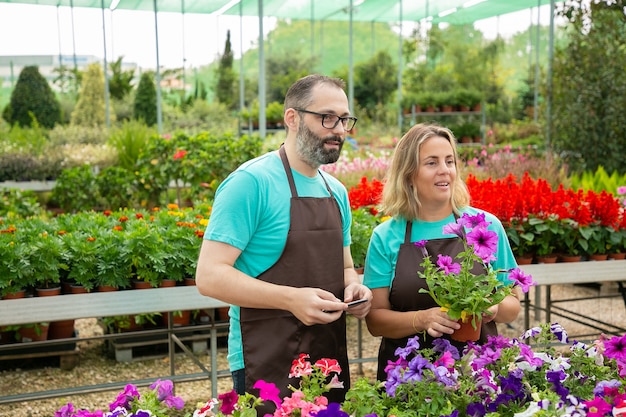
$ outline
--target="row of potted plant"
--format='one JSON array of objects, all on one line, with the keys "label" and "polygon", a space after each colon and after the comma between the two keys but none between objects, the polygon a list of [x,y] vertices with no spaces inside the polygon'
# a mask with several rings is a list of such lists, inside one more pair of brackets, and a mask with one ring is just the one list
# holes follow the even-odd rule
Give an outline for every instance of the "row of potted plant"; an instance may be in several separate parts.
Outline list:
[{"label": "row of potted plant", "polygon": [[406,93],[402,101],[405,113],[411,113],[413,109],[417,112],[424,111],[432,112],[433,111],[449,112],[456,111],[480,111],[480,105],[483,97],[479,91],[470,89],[458,89],[453,91],[441,92],[431,92],[427,91]]},{"label": "row of potted plant", "polygon": [[64,281],[92,290],[102,286],[129,288],[134,280],[143,281],[156,288],[166,279],[182,281],[187,277],[194,277],[201,240],[210,212],[210,206],[199,206],[182,209],[173,203],[165,209],[105,211],[101,212],[94,211],[60,215],[52,218],[42,217],[0,219],[0,295],[4,296],[25,289],[59,286]]},{"label": "row of potted plant", "polygon": [[[512,175],[496,180],[478,180],[474,175],[469,175],[467,183],[471,196],[471,205],[494,213],[503,223],[515,256],[533,258],[557,254],[578,256],[585,258],[598,254],[623,256],[626,251],[626,215],[624,205],[619,198],[606,191],[601,192],[566,189],[562,186],[554,191],[546,180],[532,178],[527,174],[519,179]],[[385,219],[384,214],[376,210],[382,189],[382,183],[374,178],[371,182],[364,177],[361,182],[349,190],[354,216],[353,229],[369,231],[369,235],[353,234],[353,255],[356,265],[364,261],[366,244],[372,232],[368,230]]]}]

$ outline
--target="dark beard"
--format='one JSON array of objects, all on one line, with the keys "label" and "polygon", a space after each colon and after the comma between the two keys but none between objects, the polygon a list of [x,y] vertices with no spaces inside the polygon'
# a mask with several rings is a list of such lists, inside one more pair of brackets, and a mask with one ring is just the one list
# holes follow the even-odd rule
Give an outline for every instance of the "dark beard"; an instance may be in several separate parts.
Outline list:
[{"label": "dark beard", "polygon": [[[332,135],[322,138],[316,135],[301,121],[299,125],[296,137],[296,150],[299,157],[311,167],[317,168],[321,165],[330,164],[336,162],[339,158],[344,141],[338,136]],[[330,141],[335,141],[340,143],[338,149],[325,150],[324,144]]]}]

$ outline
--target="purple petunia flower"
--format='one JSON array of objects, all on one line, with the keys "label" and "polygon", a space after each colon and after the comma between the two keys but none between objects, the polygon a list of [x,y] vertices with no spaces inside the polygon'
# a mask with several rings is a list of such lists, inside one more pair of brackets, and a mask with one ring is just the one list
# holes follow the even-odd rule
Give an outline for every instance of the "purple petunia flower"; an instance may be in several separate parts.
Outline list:
[{"label": "purple petunia flower", "polygon": [[345,412],[340,409],[341,405],[333,402],[328,405],[326,409],[320,410],[312,414],[312,416],[323,417],[349,417],[349,414]]},{"label": "purple petunia flower", "polygon": [[569,341],[567,333],[563,327],[559,324],[558,323],[554,323],[550,325],[550,330],[553,335],[557,337],[558,340],[562,343],[569,343]]},{"label": "purple petunia flower", "polygon": [[459,218],[457,222],[462,225],[469,228],[486,228],[492,223],[485,220],[485,215],[482,211],[474,215],[469,215],[468,213],[464,213],[460,219]]},{"label": "purple petunia flower", "polygon": [[123,391],[119,393],[115,401],[109,405],[110,412],[119,407],[122,407],[127,410],[131,409],[130,403],[136,399],[139,399],[140,395],[138,391],[136,386],[132,384],[127,384]]},{"label": "purple petunia flower", "polygon": [[461,224],[457,222],[458,223],[450,223],[446,224],[443,228],[443,234],[452,234],[462,238],[463,237],[465,233],[464,234],[463,224]]},{"label": "purple petunia flower", "polygon": [[406,381],[421,381],[422,379],[424,369],[432,369],[432,364],[426,359],[420,355],[418,355],[409,362],[408,367],[405,372],[404,377]]},{"label": "purple petunia flower", "polygon": [[482,259],[484,263],[488,263],[496,259],[494,255],[497,249],[497,244],[498,238],[496,232],[483,228],[475,228],[467,233],[467,243],[473,246],[474,252]]},{"label": "purple petunia flower", "polygon": [[621,336],[615,336],[608,340],[604,342],[604,355],[609,358],[611,358],[622,361],[626,360],[626,335]]},{"label": "purple petunia flower", "polygon": [[622,384],[620,381],[613,379],[609,381],[599,381],[596,385],[592,393],[596,396],[602,396],[604,395],[607,388],[610,389],[614,389],[619,388]]},{"label": "purple petunia flower", "polygon": [[426,246],[427,241],[425,240],[421,240],[414,243],[414,245],[420,249],[423,257],[425,258],[429,256]]},{"label": "purple petunia flower", "polygon": [[461,269],[461,265],[453,262],[452,258],[449,256],[438,254],[437,266],[447,274],[455,273],[458,274]]},{"label": "purple petunia flower", "polygon": [[54,417],[72,417],[75,415],[74,411],[74,407],[72,403],[68,403],[55,412]]},{"label": "purple petunia flower", "polygon": [[449,340],[442,338],[436,338],[433,342],[433,351],[437,353],[450,353],[451,357],[455,360],[460,360],[460,354],[458,348],[452,345]]},{"label": "purple petunia flower", "polygon": [[409,338],[405,347],[398,347],[395,351],[395,355],[403,359],[405,359],[411,354],[419,350],[420,345],[419,342],[419,337],[415,336],[416,337]]},{"label": "purple petunia flower", "polygon": [[524,273],[520,268],[516,268],[511,271],[509,275],[509,279],[514,280],[515,284],[520,286],[523,292],[525,293],[529,291],[530,287],[536,284],[533,279],[531,275]]},{"label": "purple petunia flower", "polygon": [[159,402],[163,402],[165,404],[170,408],[182,409],[184,406],[184,400],[181,398],[173,395],[173,382],[170,380],[163,380],[157,379],[149,388],[154,390],[155,388],[157,391],[157,398]]}]

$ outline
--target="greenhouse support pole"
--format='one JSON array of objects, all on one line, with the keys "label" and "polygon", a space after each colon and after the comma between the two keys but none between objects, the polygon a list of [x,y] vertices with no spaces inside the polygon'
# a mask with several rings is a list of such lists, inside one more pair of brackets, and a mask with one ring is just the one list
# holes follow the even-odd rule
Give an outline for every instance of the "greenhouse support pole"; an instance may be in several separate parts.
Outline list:
[{"label": "greenhouse support pole", "polygon": [[263,24],[263,0],[258,0],[259,37],[259,115],[259,134],[263,140],[266,136],[266,90],[265,67],[264,41]]},{"label": "greenhouse support pole", "polygon": [[105,89],[104,93],[105,103],[105,109],[106,127],[110,129],[111,123],[110,113],[109,86],[108,63],[107,60],[107,51],[106,36],[105,21],[104,0],[101,0],[102,24],[103,35],[104,67]]},{"label": "greenhouse support pole", "polygon": [[163,127],[162,118],[161,95],[161,82],[160,67],[159,52],[158,29],[158,19],[157,0],[153,0],[154,15],[155,23],[155,35],[156,57],[156,85],[157,101],[156,105],[157,111],[157,119],[158,133],[162,135]]},{"label": "greenhouse support pole", "polygon": [[398,92],[398,124],[399,132],[402,132],[403,119],[402,92],[402,48],[403,44],[402,33],[403,24],[402,26],[403,19],[403,15],[402,0],[398,0],[399,8],[399,26],[400,24],[398,39],[399,37],[398,56],[398,80],[397,84]]},{"label": "greenhouse support pole", "polygon": [[354,82],[353,59],[353,4],[353,0],[350,0],[349,21],[349,73],[348,90],[349,108],[351,112],[354,112]]},{"label": "greenhouse support pole", "polygon": [[552,102],[553,74],[552,72],[553,68],[554,46],[554,22],[555,0],[550,0],[550,19],[549,44],[548,77],[547,82],[546,113],[546,123],[547,127],[546,138],[546,143],[548,150],[551,145],[552,117],[551,112]]}]

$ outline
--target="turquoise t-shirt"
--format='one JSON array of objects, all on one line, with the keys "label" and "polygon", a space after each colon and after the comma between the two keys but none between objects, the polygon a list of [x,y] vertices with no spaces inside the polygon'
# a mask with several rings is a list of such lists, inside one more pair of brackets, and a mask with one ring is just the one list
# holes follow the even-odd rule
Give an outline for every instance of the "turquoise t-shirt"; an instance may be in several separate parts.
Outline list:
[{"label": "turquoise t-shirt", "polygon": [[[366,258],[364,273],[364,284],[371,289],[389,287],[390,289],[394,277],[399,248],[404,241],[406,226],[406,219],[393,218],[382,223],[375,228],[370,241]],[[495,269],[508,269],[518,267],[508,240],[505,230],[498,218],[492,214],[472,207],[467,207],[460,212],[472,215],[479,213],[485,213],[485,222],[492,222],[487,228],[497,233],[498,239],[497,249],[495,255],[497,259],[491,263]],[[441,238],[454,238],[455,236],[443,233],[443,226],[456,221],[453,214],[438,222],[427,222],[419,220],[413,221],[411,242]],[[506,284],[511,283],[506,274],[498,274],[498,279]]]},{"label": "turquoise t-shirt", "polygon": [[[235,268],[253,277],[257,277],[277,262],[284,249],[290,223],[290,206],[291,192],[281,159],[275,152],[270,152],[245,163],[227,177],[217,190],[208,224],[204,235],[204,239],[225,243],[242,250],[241,254],[234,264]],[[334,177],[326,173],[319,173],[313,178],[302,175],[291,169],[299,197],[328,197],[329,193],[321,176],[326,180],[340,208],[343,224],[343,246],[349,246],[351,242],[350,228],[352,219],[347,191],[344,185]],[[228,359],[231,372],[244,368],[239,306],[230,306],[230,324],[228,344]]]}]

